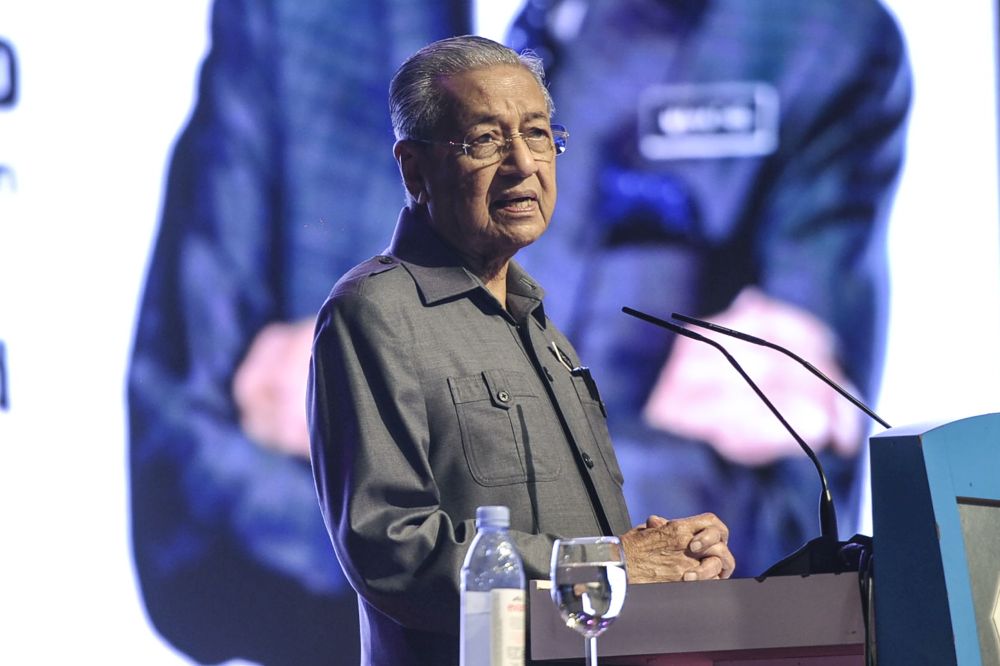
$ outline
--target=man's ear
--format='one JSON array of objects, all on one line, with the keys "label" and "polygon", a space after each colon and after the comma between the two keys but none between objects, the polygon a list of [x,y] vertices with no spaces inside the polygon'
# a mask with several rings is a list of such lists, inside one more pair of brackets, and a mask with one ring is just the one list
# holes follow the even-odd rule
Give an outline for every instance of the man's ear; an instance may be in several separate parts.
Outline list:
[{"label": "man's ear", "polygon": [[399,167],[404,185],[411,196],[418,204],[426,204],[428,200],[427,188],[424,176],[424,164],[423,155],[419,147],[414,142],[406,140],[399,140],[394,144],[393,153]]}]

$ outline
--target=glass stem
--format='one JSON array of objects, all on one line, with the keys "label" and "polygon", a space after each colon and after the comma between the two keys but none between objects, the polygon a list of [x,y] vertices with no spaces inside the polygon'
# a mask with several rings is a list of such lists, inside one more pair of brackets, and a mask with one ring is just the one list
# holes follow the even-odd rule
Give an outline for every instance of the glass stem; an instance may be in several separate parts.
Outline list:
[{"label": "glass stem", "polygon": [[597,636],[585,638],[585,644],[586,666],[598,666],[597,651]]}]

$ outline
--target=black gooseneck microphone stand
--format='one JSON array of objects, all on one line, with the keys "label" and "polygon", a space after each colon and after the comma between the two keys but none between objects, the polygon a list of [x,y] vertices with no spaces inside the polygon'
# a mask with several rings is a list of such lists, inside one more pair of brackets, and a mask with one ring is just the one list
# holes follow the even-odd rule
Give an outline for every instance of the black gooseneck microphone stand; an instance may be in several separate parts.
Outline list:
[{"label": "black gooseneck microphone stand", "polygon": [[[757,578],[761,579],[772,576],[829,573],[857,572],[869,558],[871,549],[871,538],[864,535],[856,535],[846,542],[839,541],[835,506],[821,462],[810,446],[800,437],[729,352],[718,342],[673,323],[624,306],[622,312],[678,334],[711,345],[723,354],[799,445],[815,466],[822,486],[819,503],[820,535],[770,567]],[[890,426],[863,403],[805,360],[783,347],[746,334],[690,317],[673,313],[676,319],[780,351],[796,360],[885,427]]]},{"label": "black gooseneck microphone stand", "polygon": [[[772,576],[803,575],[830,573],[857,572],[865,636],[865,665],[872,666],[878,663],[874,637],[873,594],[874,556],[872,538],[858,533],[845,543],[838,539],[834,504],[822,466],[817,456],[794,431],[730,354],[718,343],[670,322],[624,307],[623,312],[683,335],[709,344],[721,351],[796,440],[816,466],[821,481],[820,514],[821,534],[770,567],[756,579],[760,580]],[[885,428],[892,427],[866,405],[810,363],[788,349],[757,337],[689,316],[673,313],[672,318],[755,344],[776,350],[792,358]]]}]

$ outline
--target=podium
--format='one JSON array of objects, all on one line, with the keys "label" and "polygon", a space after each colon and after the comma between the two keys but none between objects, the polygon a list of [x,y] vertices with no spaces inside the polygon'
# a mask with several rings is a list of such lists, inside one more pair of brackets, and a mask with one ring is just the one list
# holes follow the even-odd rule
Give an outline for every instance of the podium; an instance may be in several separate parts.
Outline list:
[{"label": "podium", "polygon": [[935,666],[994,666],[1000,663],[1000,414],[988,414],[945,423],[894,428],[871,438],[871,474],[874,542],[875,621],[880,666],[931,664]]},{"label": "podium", "polygon": [[[892,428],[871,438],[871,472],[874,538],[874,607],[877,654],[880,665],[989,666],[1000,664],[1000,414],[988,414],[946,423]],[[597,642],[601,666],[861,666],[864,662],[864,631],[858,575],[847,573],[630,586],[622,614]],[[583,637],[565,626],[549,596],[549,581],[532,581],[529,588],[530,657],[537,664],[582,663]]]},{"label": "podium", "polygon": [[[631,585],[621,615],[597,641],[601,666],[776,666],[854,666],[863,664],[864,633],[856,574],[801,576],[732,580]],[[584,637],[566,627],[550,597],[550,581],[532,581],[529,588],[530,630],[530,655],[534,664],[582,663]]]}]

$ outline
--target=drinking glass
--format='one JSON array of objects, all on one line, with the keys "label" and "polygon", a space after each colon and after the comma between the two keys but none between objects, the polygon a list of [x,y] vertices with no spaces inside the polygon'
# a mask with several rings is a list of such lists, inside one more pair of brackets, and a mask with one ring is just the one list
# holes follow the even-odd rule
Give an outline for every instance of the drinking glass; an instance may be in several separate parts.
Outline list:
[{"label": "drinking glass", "polygon": [[586,666],[597,666],[597,638],[619,615],[626,595],[627,583],[624,553],[618,537],[587,537],[557,540],[553,547],[551,562],[551,596],[567,626],[579,632],[585,637]]}]

